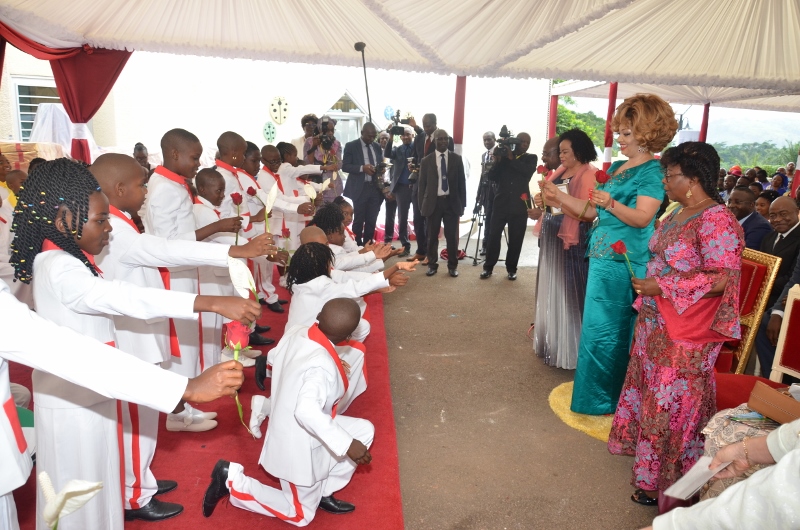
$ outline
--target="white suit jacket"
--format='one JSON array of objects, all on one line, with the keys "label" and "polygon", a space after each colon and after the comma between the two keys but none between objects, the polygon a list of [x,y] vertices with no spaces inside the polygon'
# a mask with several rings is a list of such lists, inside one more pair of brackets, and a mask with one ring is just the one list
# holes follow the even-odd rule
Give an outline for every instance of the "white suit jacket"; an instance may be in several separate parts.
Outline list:
[{"label": "white suit jacket", "polygon": [[0,420],[0,497],[21,486],[27,479],[32,465],[30,457],[27,453],[9,387],[8,360],[58,375],[60,379],[88,388],[102,396],[138,403],[163,412],[171,412],[177,405],[186,389],[187,378],[148,364],[118,350],[100,343],[82,333],[58,326],[31,311],[11,294],[7,285],[0,280],[0,333],[4,338],[0,346]]},{"label": "white suit jacket", "polygon": [[[272,410],[259,462],[271,475],[297,485],[308,487],[326,478],[335,462],[345,458],[353,437],[332,418],[334,406],[345,393],[344,380],[337,364],[338,358],[333,346],[315,326],[311,327],[297,326],[287,332],[273,351],[278,350],[272,370],[271,390]],[[316,342],[308,337],[315,329],[327,345]]]},{"label": "white suit jacket", "polygon": [[[230,232],[219,232],[203,240],[213,246],[225,249],[226,262],[213,265],[199,266],[199,273],[201,286],[200,290],[205,295],[215,295],[234,296],[235,294],[231,280],[227,263],[227,254],[230,247],[235,244],[235,234]],[[193,207],[196,225],[199,229],[219,220],[218,212],[212,204],[202,197],[198,196]]]},{"label": "white suit jacket", "polygon": [[294,196],[294,194],[286,195],[281,189],[283,186],[281,180],[280,173],[276,174],[272,173],[267,168],[262,168],[257,175],[258,182],[264,192],[269,193],[273,186],[277,186],[280,181],[281,183],[277,193],[275,202],[271,211],[272,215],[270,218],[270,232],[274,235],[281,235],[284,224],[284,215],[286,212],[297,215],[296,211],[299,204],[308,203],[308,199],[305,195],[299,196]]},{"label": "white suit jacket", "polygon": [[[172,173],[159,165],[148,182],[148,190],[145,217],[143,219],[146,233],[171,240],[180,239],[190,241],[196,241],[195,226],[193,211],[193,200],[184,185],[169,179],[162,175]],[[190,271],[195,267],[170,267],[171,272]],[[173,173],[173,177],[182,178]]]},{"label": "white suit jacket", "polygon": [[[168,291],[161,289],[145,289],[117,280],[109,281],[93,276],[91,272],[81,261],[61,250],[51,250],[38,254],[34,262],[33,296],[38,315],[56,324],[65,326],[77,332],[106,344],[117,341],[112,316],[124,314],[143,319],[164,316],[173,318],[194,319],[198,317],[193,311],[195,295]],[[34,393],[37,406],[49,408],[67,408],[86,407],[102,402],[106,398],[88,389],[74,385],[56,376],[36,370],[33,374]],[[100,364],[110,366],[102,360],[95,360]]]},{"label": "white suit jacket", "polygon": [[[169,240],[149,234],[140,234],[128,215],[113,208],[109,220],[112,227],[109,244],[96,258],[97,264],[103,272],[103,278],[107,280],[119,279],[137,286],[164,290],[164,284],[158,267],[170,267],[211,265],[224,268],[227,275],[227,259],[230,246],[215,245],[191,241]],[[131,353],[148,362],[159,363],[170,359],[168,318],[158,317],[144,320],[124,315],[116,315],[114,319],[118,347],[127,353]]]},{"label": "white suit jacket", "polygon": [[[390,286],[388,280],[384,278],[382,273],[364,274],[363,278],[353,279],[352,274],[360,274],[333,270],[330,278],[326,276],[320,276],[304,284],[294,285],[287,323],[285,327],[285,334],[291,327],[299,325],[310,326],[315,322],[318,314],[326,302],[336,298],[350,298],[355,300],[375,290]],[[268,353],[273,354],[274,349]]]},{"label": "white suit jacket", "polygon": [[333,244],[328,244],[334,255],[334,269],[342,271],[376,272],[384,269],[384,262],[375,258],[374,252],[370,251],[362,254],[357,251],[353,252],[348,252],[341,246]]}]

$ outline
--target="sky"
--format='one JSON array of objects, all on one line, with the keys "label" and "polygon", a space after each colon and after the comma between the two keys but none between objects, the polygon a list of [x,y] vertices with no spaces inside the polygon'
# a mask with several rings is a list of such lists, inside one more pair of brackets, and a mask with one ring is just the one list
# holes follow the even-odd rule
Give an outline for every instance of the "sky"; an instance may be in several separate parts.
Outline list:
[{"label": "sky", "polygon": [[[784,146],[787,140],[794,142],[800,141],[800,113],[794,113],[715,107],[711,105],[709,113],[709,124],[707,140],[711,143],[724,142],[729,145],[758,142],[771,141],[778,146]],[[579,112],[591,111],[605,119],[608,104],[607,100],[592,98],[574,98],[577,105],[573,109]],[[694,106],[675,104],[673,108],[677,114],[684,113],[684,120],[688,119],[691,130],[699,130],[702,122],[703,107],[699,104]]]}]

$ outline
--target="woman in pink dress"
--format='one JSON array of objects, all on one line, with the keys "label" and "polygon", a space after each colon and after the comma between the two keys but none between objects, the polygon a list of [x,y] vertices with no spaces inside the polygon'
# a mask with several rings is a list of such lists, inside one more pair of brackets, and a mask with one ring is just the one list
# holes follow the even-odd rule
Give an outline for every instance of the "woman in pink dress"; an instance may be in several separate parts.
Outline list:
[{"label": "woman in pink dress", "polygon": [[631,498],[640,504],[657,505],[659,494],[689,470],[703,453],[702,429],[715,412],[716,387],[713,368],[723,342],[740,336],[738,312],[741,257],[744,246],[743,232],[736,219],[723,204],[715,188],[720,160],[712,145],[700,142],[687,142],[666,151],[661,160],[664,175],[663,184],[668,196],[682,205],[663,221],[650,240],[651,258],[647,265],[647,278],[631,280],[638,296],[634,306],[639,312],[625,381],[614,418],[608,445],[610,453],[635,456],[632,483],[637,489]]}]

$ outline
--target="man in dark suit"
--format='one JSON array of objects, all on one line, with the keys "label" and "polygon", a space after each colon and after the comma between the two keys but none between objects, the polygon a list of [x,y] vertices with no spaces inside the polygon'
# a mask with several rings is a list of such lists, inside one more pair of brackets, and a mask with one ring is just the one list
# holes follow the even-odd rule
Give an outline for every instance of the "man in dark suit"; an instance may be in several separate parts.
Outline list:
[{"label": "man in dark suit", "polygon": [[418,200],[420,211],[426,218],[426,225],[429,230],[427,251],[428,267],[427,276],[433,276],[438,271],[438,233],[443,221],[448,255],[448,270],[451,277],[458,277],[458,224],[466,203],[466,181],[462,157],[448,150],[449,137],[446,131],[439,129],[434,133],[435,151],[422,159],[420,167]]},{"label": "man in dark suit", "polygon": [[384,196],[377,180],[384,177],[378,173],[375,167],[383,161],[383,153],[379,144],[375,142],[377,130],[374,124],[366,123],[362,128],[360,138],[346,144],[343,155],[342,168],[348,175],[343,194],[352,200],[354,213],[353,218],[353,231],[357,244],[361,245],[373,239],[377,219]]},{"label": "man in dark suit", "polygon": [[756,348],[763,376],[768,377],[774,358],[777,341],[783,319],[784,305],[789,289],[800,281],[800,264],[797,259],[800,252],[800,232],[798,218],[799,210],[794,200],[788,197],[779,197],[770,205],[769,222],[776,230],[764,238],[761,247],[761,251],[783,258],[782,259],[760,328],[756,336]]},{"label": "man in dark suit", "polygon": [[501,158],[496,147],[494,154],[494,163],[488,175],[489,180],[496,183],[496,189],[486,258],[480,278],[487,279],[493,274],[493,268],[499,259],[504,228],[508,224],[508,246],[505,263],[509,280],[516,280],[517,268],[526,229],[528,217],[526,203],[520,198],[524,194],[529,194],[529,183],[535,171],[538,159],[536,155],[527,153],[531,139],[527,133],[519,133],[517,137],[519,141],[512,150],[508,149],[508,154]]},{"label": "man in dark suit", "polygon": [[[422,120],[423,128],[419,128],[413,118],[409,120],[409,124],[415,129],[417,135],[413,144],[413,148],[414,164],[418,165],[424,157],[432,153],[435,149],[433,136],[437,128],[437,118],[435,114],[429,113],[423,116]],[[417,201],[419,195],[418,190],[418,183],[412,184],[412,200],[414,229],[417,242],[417,249],[415,255],[408,259],[409,261],[418,260],[424,260],[427,251],[426,224],[425,216],[420,211],[420,206]],[[454,144],[452,138],[448,138],[448,150],[454,151]]]},{"label": "man in dark suit", "polygon": [[412,142],[414,133],[411,127],[406,126],[402,137],[402,144],[396,147],[392,146],[393,136],[390,131],[390,136],[384,151],[384,156],[392,161],[391,179],[386,200],[385,234],[384,243],[391,243],[394,234],[395,214],[397,214],[399,230],[399,239],[405,250],[398,256],[403,257],[409,256],[411,244],[408,235],[408,215],[412,198],[412,183],[409,179],[410,173],[408,159],[413,157],[413,149]]},{"label": "man in dark suit", "polygon": [[727,200],[727,207],[736,217],[743,229],[745,236],[745,247],[755,250],[760,249],[762,241],[766,235],[772,232],[772,227],[767,220],[755,211],[755,194],[746,186],[736,186],[731,192]]}]

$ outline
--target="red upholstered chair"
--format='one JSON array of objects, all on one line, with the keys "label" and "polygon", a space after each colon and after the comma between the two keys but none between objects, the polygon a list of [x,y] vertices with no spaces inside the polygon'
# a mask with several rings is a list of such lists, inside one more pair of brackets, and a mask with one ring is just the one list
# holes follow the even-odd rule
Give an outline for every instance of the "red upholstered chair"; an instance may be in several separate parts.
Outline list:
[{"label": "red upholstered chair", "polygon": [[[767,379],[743,374],[748,362],[759,326],[781,262],[781,258],[749,249],[743,251],[740,290],[740,321],[742,328],[742,340],[727,342],[723,347],[715,365],[717,384],[717,410],[735,407],[747,402],[756,381],[761,381],[776,388],[786,386]],[[789,319],[783,319],[785,324]],[[730,373],[733,368],[736,373]]]},{"label": "red upholstered chair", "polygon": [[759,326],[781,262],[781,258],[764,253],[749,249],[745,249],[743,253],[740,286],[740,323],[742,327],[742,340],[726,342],[719,354],[715,367],[718,373],[725,373],[733,371],[737,374],[743,374],[748,362]]},{"label": "red upholstered chair", "polygon": [[[770,375],[770,381],[780,382],[784,373],[800,379],[800,285],[796,285],[790,289],[775,355]],[[767,368],[762,368],[765,373]]]}]

